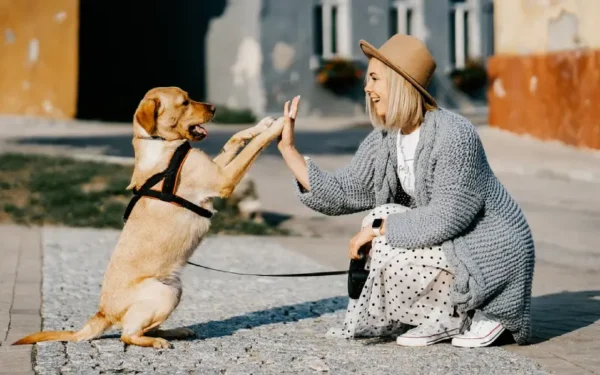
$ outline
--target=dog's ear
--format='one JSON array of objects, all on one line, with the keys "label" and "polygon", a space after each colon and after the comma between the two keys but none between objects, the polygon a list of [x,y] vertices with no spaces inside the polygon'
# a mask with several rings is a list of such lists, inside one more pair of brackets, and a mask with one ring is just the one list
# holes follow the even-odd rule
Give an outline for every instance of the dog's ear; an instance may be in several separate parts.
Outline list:
[{"label": "dog's ear", "polygon": [[153,98],[144,99],[139,105],[135,113],[134,120],[138,124],[150,135],[154,132],[156,125],[157,116],[160,103],[159,99]]}]

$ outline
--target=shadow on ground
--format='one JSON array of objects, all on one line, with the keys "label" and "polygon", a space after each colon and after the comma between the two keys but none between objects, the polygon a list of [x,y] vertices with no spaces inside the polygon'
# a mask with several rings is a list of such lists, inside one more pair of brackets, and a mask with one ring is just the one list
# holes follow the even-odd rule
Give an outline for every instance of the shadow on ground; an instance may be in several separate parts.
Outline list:
[{"label": "shadow on ground", "polygon": [[[311,155],[320,155],[324,154],[337,155],[354,154],[360,143],[370,131],[368,128],[360,128],[326,132],[296,132],[296,143],[299,150],[304,153]],[[67,137],[43,138],[29,138],[17,141],[18,144],[84,148],[89,147],[98,147],[105,148],[105,155],[124,157],[133,157],[132,137],[128,135],[116,135],[114,136]],[[213,157],[219,153],[226,141],[236,132],[232,131],[212,132],[205,141],[193,143],[193,147],[201,149]],[[264,154],[273,155],[279,155],[275,141],[264,150]]]},{"label": "shadow on ground", "polygon": [[[533,332],[533,344],[537,344],[591,325],[600,319],[600,291],[584,291],[580,292],[564,292],[535,297],[532,300]],[[281,323],[291,323],[302,319],[315,318],[328,313],[332,313],[346,308],[348,299],[344,295],[320,300],[262,310],[218,321],[196,324],[188,327],[196,332],[200,338],[205,339],[222,337],[231,335],[241,329],[251,329],[265,325]],[[504,339],[499,344],[508,344],[512,340]]]},{"label": "shadow on ground", "polygon": [[564,292],[535,297],[532,300],[533,340],[534,344],[543,342],[562,335],[570,333],[593,324],[600,319],[600,291],[594,291]]},{"label": "shadow on ground", "polygon": [[[581,292],[565,292],[536,297],[532,301],[533,329],[533,337],[532,344],[537,344],[591,325],[600,319],[600,291],[583,291]],[[348,301],[347,296],[338,296],[319,300],[261,310],[225,319],[195,324],[187,327],[196,332],[197,337],[190,340],[218,338],[232,335],[242,329],[252,329],[267,325],[292,323],[304,319],[316,318],[323,315],[346,309]],[[501,346],[515,343],[507,332],[501,339],[493,344]],[[378,340],[373,341],[369,344],[386,343],[393,340],[388,337],[383,337]],[[117,334],[104,335],[103,338],[119,338]]]},{"label": "shadow on ground", "polygon": [[348,297],[337,296],[316,301],[305,302],[293,305],[283,306],[249,313],[222,320],[196,324],[188,327],[196,332],[200,339],[204,339],[217,338],[231,335],[241,329],[253,329],[265,325],[296,322],[303,319],[316,318],[322,315],[346,309]]}]

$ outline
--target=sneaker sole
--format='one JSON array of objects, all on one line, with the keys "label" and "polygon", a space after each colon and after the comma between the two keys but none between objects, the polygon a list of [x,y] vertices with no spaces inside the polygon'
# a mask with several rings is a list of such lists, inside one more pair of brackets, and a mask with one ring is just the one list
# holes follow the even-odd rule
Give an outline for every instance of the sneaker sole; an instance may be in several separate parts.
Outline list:
[{"label": "sneaker sole", "polygon": [[501,325],[497,325],[491,333],[482,338],[460,338],[456,337],[452,339],[452,345],[459,347],[466,347],[470,348],[477,347],[484,347],[488,346],[494,342],[506,329]]},{"label": "sneaker sole", "polygon": [[452,334],[448,334],[445,336],[429,340],[421,338],[417,338],[403,337],[405,338],[398,337],[396,341],[397,345],[408,347],[414,347],[427,346],[432,345],[439,342],[451,340],[459,334],[457,332]]}]

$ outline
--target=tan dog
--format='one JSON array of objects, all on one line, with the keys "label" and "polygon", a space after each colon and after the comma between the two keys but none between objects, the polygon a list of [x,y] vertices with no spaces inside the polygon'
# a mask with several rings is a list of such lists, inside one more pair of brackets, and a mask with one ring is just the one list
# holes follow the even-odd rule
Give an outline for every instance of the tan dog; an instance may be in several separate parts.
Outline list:
[{"label": "tan dog", "polygon": [[[39,332],[20,339],[15,345],[36,343],[42,341],[80,341],[94,339],[113,326],[122,328],[121,340],[126,344],[167,349],[170,345],[166,338],[182,338],[193,336],[194,332],[186,328],[159,330],[159,326],[169,317],[180,301],[182,291],[180,272],[209,229],[210,220],[184,208],[160,200],[142,198],[136,205],[124,227],[105,273],[98,312],[78,331]],[[128,188],[140,188],[150,176],[165,170],[175,150],[184,142],[201,140],[208,135],[202,124],[212,119],[215,109],[212,105],[191,101],[185,91],[172,87],[151,89],[141,102],[134,116],[134,138],[135,164],[131,182]],[[208,210],[212,210],[211,198],[218,197],[228,198],[249,167],[263,149],[281,134],[287,117],[276,120],[265,118],[255,126],[235,134],[225,145],[221,153],[213,160],[201,150],[192,149],[182,167],[176,194]],[[163,186],[161,181],[153,189],[159,189]],[[252,140],[244,147],[248,139]]]}]

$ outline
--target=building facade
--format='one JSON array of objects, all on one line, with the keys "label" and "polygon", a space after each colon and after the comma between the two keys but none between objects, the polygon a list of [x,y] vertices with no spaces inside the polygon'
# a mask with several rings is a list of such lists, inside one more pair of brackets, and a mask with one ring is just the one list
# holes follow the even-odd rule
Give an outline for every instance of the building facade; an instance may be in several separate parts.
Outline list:
[{"label": "building facade", "polygon": [[193,98],[241,109],[249,108],[258,116],[280,112],[285,101],[296,95],[303,96],[302,115],[345,116],[364,113],[363,76],[367,62],[359,47],[359,40],[364,39],[378,47],[395,33],[412,34],[426,42],[439,64],[430,90],[442,106],[461,108],[485,104],[485,90],[479,89],[466,94],[457,88],[451,72],[469,67],[469,60],[484,61],[493,51],[492,0],[213,0],[209,1],[117,0],[90,1],[70,0],[7,0],[0,3],[0,25],[3,41],[0,45],[0,113],[15,113],[61,118],[73,117],[111,121],[130,121],[137,104],[146,91],[155,86],[179,86],[188,91]]},{"label": "building facade", "polygon": [[456,89],[450,76],[452,70],[465,68],[471,59],[485,64],[486,58],[493,53],[493,2],[489,0],[312,0],[305,1],[285,0],[230,0],[222,16],[211,21],[207,35],[207,93],[211,100],[233,107],[248,108],[259,114],[280,112],[284,102],[295,95],[303,95],[302,111],[306,114],[319,115],[350,115],[364,112],[364,97],[361,81],[342,91],[332,91],[318,81],[319,73],[331,59],[340,59],[351,63],[364,72],[367,62],[359,47],[359,40],[364,39],[379,47],[394,33],[413,34],[427,44],[439,65],[430,89],[441,105],[453,108],[460,108],[485,104],[485,92],[481,89],[479,95],[467,95]]}]

